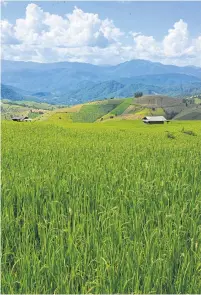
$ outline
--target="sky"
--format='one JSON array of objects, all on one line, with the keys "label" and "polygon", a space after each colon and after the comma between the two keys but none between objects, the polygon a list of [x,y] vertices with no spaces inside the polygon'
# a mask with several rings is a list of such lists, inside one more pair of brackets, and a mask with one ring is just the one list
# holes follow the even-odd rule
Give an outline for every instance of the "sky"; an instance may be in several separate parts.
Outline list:
[{"label": "sky", "polygon": [[62,1],[25,1],[21,2],[15,1],[1,1],[1,33],[2,59],[43,62],[73,61],[104,65],[109,64],[113,65],[133,59],[142,59],[183,66],[192,65],[201,67],[201,2],[142,2],[120,1],[116,2],[74,1],[70,2]]}]

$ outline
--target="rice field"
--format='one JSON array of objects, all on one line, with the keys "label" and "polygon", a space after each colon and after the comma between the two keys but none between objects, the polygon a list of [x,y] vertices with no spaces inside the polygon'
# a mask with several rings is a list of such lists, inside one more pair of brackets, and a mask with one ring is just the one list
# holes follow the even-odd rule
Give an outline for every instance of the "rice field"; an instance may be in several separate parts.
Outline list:
[{"label": "rice field", "polygon": [[107,113],[109,113],[116,105],[106,103],[104,104],[93,104],[83,105],[80,110],[80,111],[76,113],[72,113],[71,116],[73,122],[83,122],[92,123]]},{"label": "rice field", "polygon": [[110,121],[103,123],[64,123],[59,120],[47,122],[18,123],[14,122],[2,122],[2,196],[1,205],[2,221],[1,294],[60,294],[153,293],[173,294],[184,293],[201,293],[201,122],[173,122],[159,126],[148,126],[139,121]]},{"label": "rice field", "polygon": [[102,117],[105,119],[110,118],[110,116],[118,116],[122,114],[132,103],[134,99],[132,98],[129,98],[125,99],[111,111],[107,114],[106,114]]}]

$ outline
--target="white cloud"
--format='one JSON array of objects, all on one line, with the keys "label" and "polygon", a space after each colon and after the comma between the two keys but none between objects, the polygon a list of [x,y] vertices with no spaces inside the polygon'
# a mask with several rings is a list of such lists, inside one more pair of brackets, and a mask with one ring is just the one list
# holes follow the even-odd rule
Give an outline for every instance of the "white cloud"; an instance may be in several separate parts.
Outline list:
[{"label": "white cloud", "polygon": [[39,44],[42,46],[60,46],[71,47],[94,46],[104,47],[113,42],[117,41],[119,37],[123,34],[120,29],[116,28],[112,21],[107,19],[102,21],[97,14],[83,12],[80,8],[75,7],[71,14],[67,14],[64,18],[58,15],[52,14],[45,12],[37,5],[32,3],[27,5],[26,11],[26,15],[24,19],[17,19],[15,26],[15,36],[22,42],[28,44]]},{"label": "white cloud", "polygon": [[174,24],[172,28],[168,30],[168,34],[160,41],[156,41],[153,36],[145,36],[140,33],[131,33],[132,36],[135,43],[134,49],[139,58],[149,59],[153,61],[161,61],[165,63],[168,63],[180,65],[188,65],[192,63],[196,65],[201,66],[201,62],[200,53],[201,55],[200,37],[194,40],[190,39],[190,35],[188,29],[188,25],[181,19]]},{"label": "white cloud", "polygon": [[4,44],[15,44],[19,43],[18,39],[16,37],[15,39],[15,34],[13,25],[11,24],[6,20],[2,20],[0,21],[1,35],[1,42]]},{"label": "white cloud", "polygon": [[188,48],[189,44],[189,38],[188,25],[184,21],[180,19],[179,21],[174,24],[174,28],[169,30],[168,33],[167,37],[166,35],[163,41],[164,50],[164,54],[171,57],[174,56],[182,56]]},{"label": "white cloud", "polygon": [[125,34],[118,28],[116,27],[115,26],[112,20],[106,19],[103,21],[102,22],[100,28],[100,32],[102,33],[104,37],[111,41],[118,41],[121,36]]},{"label": "white cloud", "polygon": [[[6,20],[1,20],[2,42],[2,54],[4,59],[22,60],[43,62],[66,61],[74,61],[87,62],[97,64],[116,64],[131,59],[138,58],[167,63],[181,65],[188,65],[193,64],[201,67],[201,36],[191,39],[187,24],[182,20],[178,20],[168,31],[166,36],[161,40],[157,40],[152,36],[147,36],[140,32],[129,32],[126,34],[116,27],[113,21],[109,19],[100,19],[99,14],[87,13],[75,6],[72,12],[62,16],[43,11],[41,7],[36,4],[31,3],[27,5],[25,17],[17,20],[15,24],[11,24]],[[126,46],[123,42],[127,39]]]},{"label": "white cloud", "polygon": [[135,50],[140,56],[140,58],[144,57],[144,59],[147,55],[147,57],[152,56],[160,56],[161,52],[160,46],[152,36],[137,35],[134,37],[135,45]]},{"label": "white cloud", "polygon": [[43,21],[44,21],[44,13],[42,9],[38,6],[35,4],[28,4],[26,10],[26,14],[25,19],[18,19],[16,20],[16,24],[14,28],[15,30],[15,35],[21,42],[29,44],[40,42],[39,37],[43,34],[46,27]]},{"label": "white cloud", "polygon": [[195,47],[197,51],[201,53],[201,36],[200,36],[196,39],[195,40]]},{"label": "white cloud", "polygon": [[138,36],[138,35],[142,35],[142,33],[140,32],[134,32],[130,31],[129,34],[134,38]]}]

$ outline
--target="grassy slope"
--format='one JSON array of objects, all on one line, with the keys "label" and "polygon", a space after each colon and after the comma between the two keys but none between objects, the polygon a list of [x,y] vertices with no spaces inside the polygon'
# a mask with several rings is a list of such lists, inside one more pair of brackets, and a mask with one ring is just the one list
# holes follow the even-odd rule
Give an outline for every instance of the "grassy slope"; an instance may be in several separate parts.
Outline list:
[{"label": "grassy slope", "polygon": [[78,113],[74,113],[72,114],[72,118],[73,122],[94,122],[98,119],[102,117],[104,115],[110,112],[114,107],[114,105],[112,104],[93,104],[89,105],[83,105],[79,112]]},{"label": "grassy slope", "polygon": [[[139,121],[108,121],[103,124],[71,124],[56,119],[56,124],[45,122],[38,122],[27,124],[20,124],[13,122],[3,122],[2,167],[2,275],[1,286],[3,294],[118,294],[142,293],[147,294],[199,294],[201,290],[200,269],[201,244],[200,227],[200,207],[201,197],[200,164],[201,152],[199,148],[201,139],[201,122],[173,122],[159,126],[148,126]],[[196,136],[191,136],[182,132],[182,128],[196,132]],[[174,135],[175,139],[168,138],[166,130]]]},{"label": "grassy slope", "polygon": [[111,100],[106,100],[90,102],[91,103],[83,104],[79,105],[68,108],[63,108],[46,114],[40,118],[40,120],[53,121],[57,120],[58,119],[65,121],[72,122],[90,122],[90,123],[94,122],[99,119],[106,114],[107,114],[118,106],[125,99],[109,99]]},{"label": "grassy slope", "polygon": [[5,103],[9,104],[15,106],[13,105],[18,105],[24,107],[29,107],[35,109],[52,110],[57,109],[63,106],[49,104],[47,103],[42,103],[31,101],[15,101],[7,100],[3,99],[2,102]]},{"label": "grassy slope", "polygon": [[[58,109],[59,106],[49,104],[45,103],[39,103],[31,101],[15,101],[5,100],[3,99],[1,103],[1,118],[4,119],[10,120],[12,116],[28,116],[33,119],[40,117],[41,117],[41,114],[39,114],[39,111],[42,111],[44,113],[48,113],[54,110]],[[34,110],[34,113],[31,113],[31,110]],[[58,110],[62,110],[62,108],[60,109]]]},{"label": "grassy slope", "polygon": [[[136,99],[132,98],[120,99],[113,99],[98,101],[94,101],[86,104],[70,107],[72,108],[64,108],[60,110],[56,110],[52,113],[50,113],[42,117],[41,120],[46,120],[50,121],[55,119],[61,117],[60,119],[65,121],[80,122],[91,122],[100,121],[101,117],[103,121],[108,120],[118,120],[127,119],[125,120],[134,119],[139,119],[146,115],[165,115],[164,109],[158,106],[153,109],[153,105],[150,106],[148,100],[147,102],[147,97],[143,101],[143,105],[139,105],[139,98],[136,104]],[[58,114],[62,113],[66,113],[66,118],[64,114],[62,117]],[[171,98],[170,106],[175,100]]]},{"label": "grassy slope", "polygon": [[201,98],[197,98],[196,96],[195,101],[196,104],[201,104]]},{"label": "grassy slope", "polygon": [[[104,121],[109,120],[131,120],[140,119],[144,116],[149,115],[162,115],[169,119],[174,117],[176,114],[182,114],[175,118],[186,119],[200,119],[199,111],[199,107],[195,110],[193,110],[194,105],[187,106],[182,100],[159,95],[144,96],[139,98],[111,99],[107,100],[95,101],[89,103],[77,105],[72,107],[55,108],[58,107],[45,104],[38,104],[33,102],[27,103],[23,110],[22,102],[19,102],[19,105],[11,105],[11,108],[15,108],[15,112],[12,109],[10,113],[5,110],[5,103],[4,106],[3,114],[7,113],[8,117],[11,113],[17,114],[20,109],[21,113],[18,114],[30,114],[29,111],[32,107],[39,108],[43,107],[47,109],[42,117],[35,114],[30,115],[36,120],[45,121],[54,121],[58,119],[69,122],[90,122],[90,123],[102,120]],[[21,103],[21,109],[19,107]]]},{"label": "grassy slope", "polygon": [[134,99],[132,98],[129,98],[125,99],[113,109],[112,110],[111,112],[103,116],[103,119],[107,119],[111,117],[112,116],[118,116],[122,115],[123,112],[132,104]]},{"label": "grassy slope", "polygon": [[10,120],[12,116],[27,116],[29,114],[30,110],[30,108],[29,107],[25,107],[18,105],[13,105],[5,103],[1,103],[1,118],[3,119]]},{"label": "grassy slope", "polygon": [[201,120],[201,106],[199,105],[196,106],[188,109],[187,109],[183,111],[176,116],[175,117],[174,119],[177,120]]}]

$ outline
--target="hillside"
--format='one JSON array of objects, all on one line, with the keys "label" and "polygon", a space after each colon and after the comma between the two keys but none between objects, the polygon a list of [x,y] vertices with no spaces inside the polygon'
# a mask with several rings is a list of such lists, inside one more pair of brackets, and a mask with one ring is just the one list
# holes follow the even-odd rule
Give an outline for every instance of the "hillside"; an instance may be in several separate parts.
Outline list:
[{"label": "hillside", "polygon": [[18,87],[13,86],[9,85],[1,84],[1,99],[7,99],[15,102],[16,101],[34,101],[39,103],[42,102],[46,102],[52,104],[56,104],[57,100],[57,97],[52,95],[52,93],[48,92],[34,92],[18,88]]},{"label": "hillside", "polygon": [[95,99],[97,100],[106,98],[117,97],[121,98],[126,97],[131,97],[136,91],[141,91],[145,94],[161,94],[171,96],[184,97],[192,95],[198,95],[201,91],[201,69],[194,67],[180,67],[160,64],[148,61],[138,60],[134,60],[114,66],[97,66],[89,64],[64,62],[58,63],[42,64],[27,62],[2,61],[2,83],[10,87],[15,87],[22,90],[18,92],[30,100],[44,101],[56,104],[64,104],[73,105],[87,102]]},{"label": "hillside", "polygon": [[11,99],[13,101],[17,101],[24,100],[25,98],[20,92],[15,90],[11,87],[6,85],[1,84],[1,98],[4,99]]},{"label": "hillside", "polygon": [[11,120],[12,117],[19,116],[27,116],[32,119],[34,119],[38,118],[47,113],[51,112],[56,109],[58,110],[58,109],[63,106],[51,105],[46,103],[42,103],[27,101],[13,101],[6,99],[2,99],[1,102],[1,119]]},{"label": "hillside", "polygon": [[[182,99],[178,99],[166,96],[156,95],[149,95],[138,98],[110,99],[107,99],[99,101],[94,101],[89,103],[77,105],[77,106],[59,109],[44,115],[39,118],[39,120],[55,121],[63,123],[63,121],[70,122],[104,122],[110,120],[133,120],[140,119],[147,115],[162,115],[169,119],[173,119],[177,115],[183,112],[191,112],[196,105],[189,100],[187,102]],[[192,118],[193,121],[193,115]]]},{"label": "hillside", "polygon": [[200,96],[194,96],[184,99],[175,98],[162,95],[145,95],[138,98],[129,97],[131,98],[125,98],[96,100],[83,104],[78,104],[74,106],[56,105],[51,104],[27,101],[12,101],[3,99],[1,105],[2,118],[10,120],[12,116],[27,115],[35,120],[50,121],[59,121],[88,123],[92,123],[97,121],[104,122],[110,120],[133,120],[140,119],[147,115],[164,115],[167,119],[184,120],[200,120],[201,102]]},{"label": "hillside", "polygon": [[198,106],[194,106],[190,108],[186,109],[182,111],[177,115],[174,118],[174,120],[201,120],[201,105],[196,105]]}]

